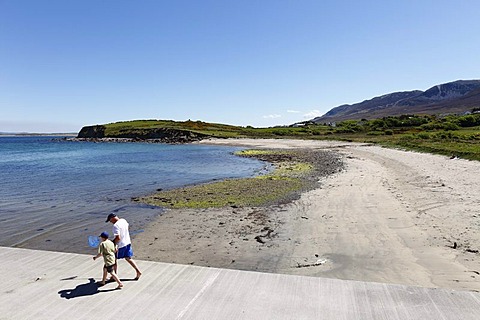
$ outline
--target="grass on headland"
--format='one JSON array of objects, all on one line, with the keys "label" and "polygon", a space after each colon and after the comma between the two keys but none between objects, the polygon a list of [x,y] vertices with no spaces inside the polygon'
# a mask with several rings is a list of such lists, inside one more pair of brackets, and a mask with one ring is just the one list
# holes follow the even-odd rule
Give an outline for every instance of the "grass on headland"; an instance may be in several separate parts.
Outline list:
[{"label": "grass on headland", "polygon": [[400,147],[406,149],[460,157],[473,160],[480,160],[480,117],[479,108],[475,108],[470,115],[449,115],[445,116],[427,115],[410,115],[392,116],[379,119],[346,120],[338,123],[318,124],[307,122],[300,125],[263,128],[244,127],[195,121],[145,120],[118,122],[105,125],[105,133],[108,138],[133,130],[146,131],[157,128],[168,128],[184,130],[188,130],[217,138],[280,138],[320,140],[335,140],[374,143],[390,147]]},{"label": "grass on headland", "polygon": [[131,121],[127,121],[105,124],[105,137],[115,137],[122,134],[133,131],[138,132],[161,128],[185,130],[221,138],[235,138],[248,136],[250,129],[237,126],[222,124],[210,123],[199,121],[190,121],[192,120],[184,121],[162,120],[135,120]]}]

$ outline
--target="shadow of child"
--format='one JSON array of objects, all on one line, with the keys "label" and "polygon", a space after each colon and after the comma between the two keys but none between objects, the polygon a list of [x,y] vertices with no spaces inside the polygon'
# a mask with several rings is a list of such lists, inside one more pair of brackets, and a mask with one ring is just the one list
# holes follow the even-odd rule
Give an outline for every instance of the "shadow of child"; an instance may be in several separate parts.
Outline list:
[{"label": "shadow of child", "polygon": [[68,299],[92,295],[102,292],[115,291],[115,289],[107,290],[99,290],[99,287],[94,278],[89,278],[89,282],[84,284],[77,285],[74,289],[67,289],[59,291],[60,297]]}]

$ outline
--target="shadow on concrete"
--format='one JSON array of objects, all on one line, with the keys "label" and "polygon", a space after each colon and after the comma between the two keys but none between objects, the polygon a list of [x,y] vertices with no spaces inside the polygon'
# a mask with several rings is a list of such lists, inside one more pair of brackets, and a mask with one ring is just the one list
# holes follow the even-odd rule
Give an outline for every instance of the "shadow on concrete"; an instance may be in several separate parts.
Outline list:
[{"label": "shadow on concrete", "polygon": [[127,278],[129,279],[124,278],[120,278],[120,281],[123,282],[137,281],[140,279],[134,278]]},{"label": "shadow on concrete", "polygon": [[118,289],[99,290],[99,286],[97,282],[92,278],[88,278],[89,282],[84,284],[77,285],[75,288],[62,290],[58,292],[61,298],[70,299],[79,297],[88,296],[104,292],[114,291]]}]

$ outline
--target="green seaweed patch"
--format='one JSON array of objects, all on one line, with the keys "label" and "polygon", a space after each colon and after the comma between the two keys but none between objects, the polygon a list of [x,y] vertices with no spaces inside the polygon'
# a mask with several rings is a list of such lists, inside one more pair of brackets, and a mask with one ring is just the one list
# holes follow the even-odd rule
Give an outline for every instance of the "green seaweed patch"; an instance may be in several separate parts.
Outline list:
[{"label": "green seaweed patch", "polygon": [[314,166],[311,164],[307,163],[285,162],[286,163],[281,163],[276,165],[276,168],[273,174],[273,175],[280,176],[299,176],[307,174],[313,170]]},{"label": "green seaweed patch", "polygon": [[289,153],[287,152],[289,151],[281,150],[261,149],[246,149],[244,150],[236,151],[235,154],[239,156],[252,157],[253,157],[261,155],[283,154]]},{"label": "green seaweed patch", "polygon": [[248,149],[234,153],[239,156],[249,157],[268,162],[274,164],[274,170],[267,174],[249,178],[237,179],[230,179],[199,185],[191,186],[170,190],[161,191],[149,196],[136,198],[132,200],[158,206],[172,208],[206,208],[230,206],[234,207],[259,206],[288,202],[298,197],[302,191],[310,189],[318,181],[317,177],[331,174],[341,169],[341,162],[332,152],[299,150]]},{"label": "green seaweed patch", "polygon": [[313,172],[315,166],[311,163],[312,159],[305,158],[305,151],[288,150],[280,149],[282,150],[262,149],[247,149],[234,153],[239,156],[254,158],[261,160],[270,162],[274,164],[275,168],[274,172],[268,176],[280,176],[299,177]]},{"label": "green seaweed patch", "polygon": [[303,183],[300,179],[287,177],[269,175],[269,176],[239,179],[230,179],[222,181],[170,190],[161,191],[153,195],[139,198],[134,200],[157,206],[173,208],[204,208],[234,206],[238,207],[251,206],[260,206],[275,202],[287,198],[291,192],[302,188]]}]

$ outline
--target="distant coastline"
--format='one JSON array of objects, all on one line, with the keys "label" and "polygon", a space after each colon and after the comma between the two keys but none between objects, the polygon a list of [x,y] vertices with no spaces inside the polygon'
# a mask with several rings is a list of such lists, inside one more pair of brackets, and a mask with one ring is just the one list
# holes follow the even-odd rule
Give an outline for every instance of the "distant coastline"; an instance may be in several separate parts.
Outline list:
[{"label": "distant coastline", "polygon": [[0,132],[0,137],[5,137],[24,136],[70,136],[77,136],[77,133],[27,133],[29,132],[21,133],[16,133]]}]

